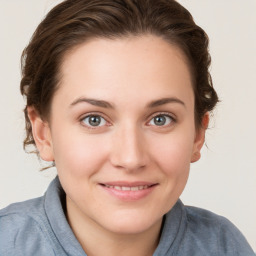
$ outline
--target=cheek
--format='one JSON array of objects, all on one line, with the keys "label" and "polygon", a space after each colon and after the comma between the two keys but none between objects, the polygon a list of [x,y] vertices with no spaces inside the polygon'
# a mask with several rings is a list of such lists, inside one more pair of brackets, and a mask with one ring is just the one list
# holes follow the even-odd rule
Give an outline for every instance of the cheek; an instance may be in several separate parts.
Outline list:
[{"label": "cheek", "polygon": [[168,135],[164,138],[156,140],[157,142],[151,151],[151,158],[154,162],[153,166],[157,167],[156,170],[158,170],[161,176],[162,186],[161,197],[158,198],[158,202],[163,206],[162,210],[163,214],[169,211],[173,206],[182,193],[186,185],[189,175],[191,154],[193,146],[193,136],[189,135],[185,133],[180,133],[172,133]]},{"label": "cheek", "polygon": [[59,135],[55,136],[54,147],[54,151],[55,163],[58,170],[59,174],[64,173],[63,175],[72,174],[72,177],[81,177],[85,175],[89,176],[98,170],[103,163],[105,159],[108,151],[104,148],[104,144],[100,138],[92,136],[85,136],[87,135],[80,136],[73,133],[71,137],[65,132],[65,136]]},{"label": "cheek", "polygon": [[151,153],[158,166],[160,166],[162,170],[166,175],[175,176],[181,175],[189,171],[192,151],[193,149],[193,136],[187,135],[186,137],[185,133],[179,133],[175,134],[173,133],[165,138],[161,138],[155,145],[152,150]]}]

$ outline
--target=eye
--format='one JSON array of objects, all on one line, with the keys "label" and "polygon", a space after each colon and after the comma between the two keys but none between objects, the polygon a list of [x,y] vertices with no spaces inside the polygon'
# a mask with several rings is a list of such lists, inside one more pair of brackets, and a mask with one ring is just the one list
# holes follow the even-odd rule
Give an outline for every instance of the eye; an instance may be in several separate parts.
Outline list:
[{"label": "eye", "polygon": [[169,125],[173,122],[175,121],[174,118],[168,115],[164,114],[160,114],[155,116],[150,120],[149,124],[155,126],[165,126]]},{"label": "eye", "polygon": [[81,120],[86,126],[93,127],[100,127],[106,125],[107,121],[101,116],[99,115],[89,115],[85,117]]}]

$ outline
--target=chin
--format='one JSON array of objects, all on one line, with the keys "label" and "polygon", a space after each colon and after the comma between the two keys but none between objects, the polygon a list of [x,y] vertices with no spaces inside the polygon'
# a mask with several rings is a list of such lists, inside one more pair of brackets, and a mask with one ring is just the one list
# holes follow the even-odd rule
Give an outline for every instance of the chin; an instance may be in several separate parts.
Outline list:
[{"label": "chin", "polygon": [[161,226],[162,220],[162,216],[152,218],[152,214],[148,213],[144,213],[143,215],[137,214],[125,213],[121,213],[123,214],[115,214],[110,220],[109,218],[105,220],[103,225],[105,229],[109,230],[111,232],[122,235],[129,235],[143,233],[147,231],[156,226],[162,227]]}]

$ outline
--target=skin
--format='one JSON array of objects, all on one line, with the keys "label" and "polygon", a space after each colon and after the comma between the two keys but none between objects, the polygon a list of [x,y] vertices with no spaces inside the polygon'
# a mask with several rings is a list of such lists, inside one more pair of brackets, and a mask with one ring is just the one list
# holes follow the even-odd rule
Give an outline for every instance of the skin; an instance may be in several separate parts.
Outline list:
[{"label": "skin", "polygon": [[[197,130],[194,121],[194,98],[191,75],[185,56],[179,49],[160,38],[150,35],[111,40],[105,39],[95,39],[78,46],[66,55],[61,67],[61,79],[60,86],[53,98],[49,122],[42,120],[32,106],[28,110],[33,129],[33,135],[42,159],[55,162],[61,183],[66,193],[67,211],[67,219],[75,235],[88,255],[152,255],[158,244],[162,218],[174,205],[183,191],[187,181],[191,162],[197,161],[200,157],[200,150],[204,142],[205,130],[208,123],[208,114],[203,119],[203,127]],[[121,182],[135,182],[142,181],[155,185],[148,194],[139,199],[119,198],[108,192],[102,184]],[[101,116],[99,126],[90,126],[88,115]],[[166,118],[166,122],[158,126],[154,116]],[[100,104],[95,99],[105,102]],[[166,98],[170,100],[158,101]]]}]

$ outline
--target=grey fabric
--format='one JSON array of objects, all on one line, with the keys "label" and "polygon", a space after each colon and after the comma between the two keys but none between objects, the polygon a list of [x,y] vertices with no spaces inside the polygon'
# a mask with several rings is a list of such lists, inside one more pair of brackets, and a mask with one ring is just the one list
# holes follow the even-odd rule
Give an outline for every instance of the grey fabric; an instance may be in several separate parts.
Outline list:
[{"label": "grey fabric", "polygon": [[[87,256],[76,239],[66,219],[62,202],[65,203],[65,194],[57,176],[51,183],[48,189],[43,197],[38,198],[19,203],[15,203],[0,211],[0,256],[51,256],[55,255],[62,256]],[[238,229],[226,219],[222,217],[205,210],[193,207],[184,206],[180,199],[168,214],[164,217],[162,232],[159,244],[153,256],[168,256],[172,255],[179,256],[208,256],[221,256],[225,255],[232,256],[251,256],[255,255],[245,239]]]}]

